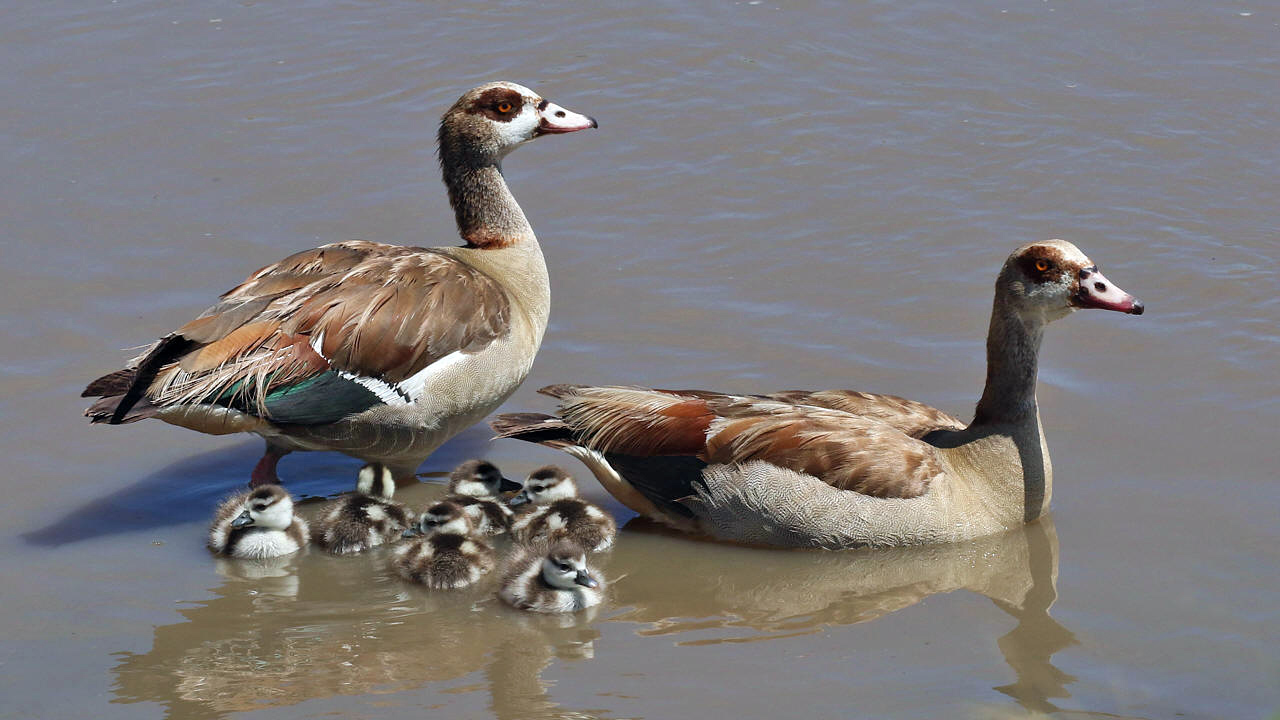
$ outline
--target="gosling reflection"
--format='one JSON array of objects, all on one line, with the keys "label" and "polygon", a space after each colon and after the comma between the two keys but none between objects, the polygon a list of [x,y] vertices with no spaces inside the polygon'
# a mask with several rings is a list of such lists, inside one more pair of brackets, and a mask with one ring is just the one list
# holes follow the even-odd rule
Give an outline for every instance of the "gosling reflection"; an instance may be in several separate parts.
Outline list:
[{"label": "gosling reflection", "polygon": [[453,592],[433,592],[407,585],[386,570],[389,550],[380,548],[356,557],[334,557],[315,552],[303,557],[253,562],[223,561],[216,567],[226,581],[215,591],[218,597],[182,611],[183,622],[156,628],[152,650],[142,654],[118,653],[116,703],[155,702],[166,705],[168,718],[219,718],[235,712],[285,706],[337,695],[376,695],[397,693],[456,680],[482,670],[490,679],[491,703],[499,718],[550,718],[578,716],[554,703],[540,674],[555,658],[570,661],[593,657],[596,632],[591,612],[566,617],[529,619],[496,601],[494,584]]},{"label": "gosling reflection", "polygon": [[1050,516],[1007,533],[958,544],[844,552],[770,550],[706,543],[702,552],[679,552],[680,563],[655,563],[653,559],[678,552],[677,544],[688,544],[688,537],[674,537],[643,523],[626,527],[629,534],[650,529],[651,543],[620,542],[611,561],[611,573],[624,578],[614,584],[612,606],[632,608],[610,619],[645,623],[644,635],[684,635],[678,645],[751,642],[816,633],[827,627],[866,622],[913,605],[931,595],[965,589],[986,596],[1017,621],[1015,628],[996,642],[1017,680],[997,689],[1031,710],[1047,712],[1057,709],[1048,699],[1068,697],[1065,686],[1076,679],[1051,665],[1052,654],[1078,643],[1072,634],[1048,614],[1057,597],[1058,539]]}]

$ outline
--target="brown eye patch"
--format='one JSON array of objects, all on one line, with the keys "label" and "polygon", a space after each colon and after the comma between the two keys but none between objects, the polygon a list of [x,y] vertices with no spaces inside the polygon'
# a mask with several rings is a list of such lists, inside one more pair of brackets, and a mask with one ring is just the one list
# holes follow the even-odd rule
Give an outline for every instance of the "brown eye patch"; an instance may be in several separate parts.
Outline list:
[{"label": "brown eye patch", "polygon": [[1043,282],[1051,280],[1057,280],[1060,275],[1062,266],[1061,259],[1054,248],[1040,247],[1032,250],[1019,259],[1019,267],[1026,276],[1038,282]]},{"label": "brown eye patch", "polygon": [[470,108],[471,112],[482,115],[492,120],[503,122],[511,120],[523,104],[523,99],[519,92],[506,88],[492,88],[480,94],[472,104]]}]

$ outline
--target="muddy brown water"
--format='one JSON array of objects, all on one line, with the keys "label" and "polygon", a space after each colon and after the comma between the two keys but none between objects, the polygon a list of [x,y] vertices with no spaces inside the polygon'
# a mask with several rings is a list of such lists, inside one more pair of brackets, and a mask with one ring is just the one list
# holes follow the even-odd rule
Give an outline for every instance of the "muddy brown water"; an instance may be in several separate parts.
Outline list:
[{"label": "muddy brown water", "polygon": [[[0,29],[2,277],[0,579],[0,718],[438,717],[481,718],[872,717],[1259,718],[1279,710],[1280,308],[1276,198],[1280,148],[1280,13],[1274,4],[1049,2],[889,3],[174,3],[119,1],[10,8]],[[550,382],[619,382],[746,391],[841,386],[907,395],[967,417],[978,395],[993,274],[1011,248],[1034,238],[1068,237],[1149,307],[1144,317],[1082,312],[1048,329],[1039,397],[1058,480],[1051,517],[1008,535],[950,547],[847,553],[776,552],[694,542],[630,521],[604,566],[614,588],[598,613],[565,619],[529,618],[497,605],[488,588],[445,596],[402,586],[371,556],[338,560],[314,553],[267,567],[215,562],[201,545],[214,502],[244,481],[260,447],[251,437],[209,438],[158,423],[89,428],[78,391],[142,344],[185,321],[253,269],[301,248],[354,237],[419,245],[455,241],[431,142],[439,113],[466,88],[493,78],[514,79],[600,121],[600,130],[541,140],[509,157],[506,174],[548,253],[555,301],[550,328],[534,372],[507,409],[550,409],[534,389]],[[567,457],[473,429],[452,440],[422,467],[433,473],[480,454],[516,474]],[[293,492],[317,499],[347,489],[358,463],[338,455],[290,455],[280,468]],[[430,481],[404,493],[418,503],[442,490]]]}]

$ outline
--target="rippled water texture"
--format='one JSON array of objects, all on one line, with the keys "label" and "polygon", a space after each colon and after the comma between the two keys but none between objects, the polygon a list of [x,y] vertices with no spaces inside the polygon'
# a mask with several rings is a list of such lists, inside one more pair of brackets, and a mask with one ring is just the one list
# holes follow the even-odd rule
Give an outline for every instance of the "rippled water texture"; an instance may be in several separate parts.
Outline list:
[{"label": "rippled water texture", "polygon": [[[1280,389],[1277,174],[1280,163],[1280,13],[1274,4],[1068,2],[1032,0],[966,3],[253,3],[30,3],[0,23],[2,281],[0,445],[6,463],[0,517],[0,718],[403,717],[511,718],[860,717],[1260,718],[1279,711]],[[467,87],[503,77],[600,120],[600,130],[541,140],[509,157],[506,175],[544,244],[553,281],[553,320],[534,372],[507,409],[549,410],[536,388],[552,382],[616,382],[747,391],[841,386],[907,395],[968,418],[983,379],[983,341],[995,271],[1013,246],[1050,236],[1070,238],[1149,308],[1143,317],[1081,312],[1047,331],[1039,397],[1058,482],[1050,518],[1009,535],[953,547],[884,552],[776,552],[694,542],[630,521],[604,564],[614,588],[600,612],[562,620],[522,616],[495,603],[490,588],[444,596],[402,586],[371,556],[337,560],[315,553],[267,567],[213,562],[201,545],[214,502],[244,481],[260,447],[251,437],[206,437],[151,421],[123,428],[87,426],[78,390],[153,338],[186,321],[252,270],[300,248],[351,238],[429,245],[456,241],[432,152],[437,117]],[[435,473],[482,454],[515,475],[566,457],[474,429],[449,442],[422,470]],[[280,466],[293,491],[315,499],[348,489],[358,463],[338,455],[291,455]],[[404,493],[419,503],[442,490],[427,482]]]}]

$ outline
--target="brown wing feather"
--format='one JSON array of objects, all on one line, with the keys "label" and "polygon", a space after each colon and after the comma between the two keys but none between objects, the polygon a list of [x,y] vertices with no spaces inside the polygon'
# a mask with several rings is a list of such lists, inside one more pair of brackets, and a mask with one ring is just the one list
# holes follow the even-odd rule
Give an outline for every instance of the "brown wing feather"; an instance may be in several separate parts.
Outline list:
[{"label": "brown wing feather", "polygon": [[764,396],[735,396],[702,391],[669,391],[638,388],[554,386],[543,390],[562,399],[561,416],[581,444],[599,451],[629,455],[693,455],[708,463],[737,463],[758,459],[820,478],[832,486],[878,497],[915,497],[927,491],[930,481],[943,471],[933,447],[876,418],[859,417],[843,410],[811,404],[797,404]]},{"label": "brown wing feather", "polygon": [[965,427],[964,423],[950,415],[928,405],[896,396],[847,390],[830,390],[812,391],[794,390],[768,394],[761,397],[799,405],[810,405],[843,411],[857,416],[874,419],[889,425],[914,438],[920,438],[932,431],[942,429],[959,430]]},{"label": "brown wing feather", "polygon": [[[509,330],[510,309],[507,295],[494,279],[442,251],[350,241],[299,252],[258,271],[173,335],[195,346],[180,356],[164,359],[164,364],[134,376],[147,380],[147,396],[158,405],[204,402],[229,390],[253,394],[260,409],[269,390],[299,381],[331,368],[394,382],[402,381],[454,351],[477,352]],[[109,375],[90,389],[113,387],[114,377]],[[320,355],[311,346],[316,337],[323,337]]]}]

